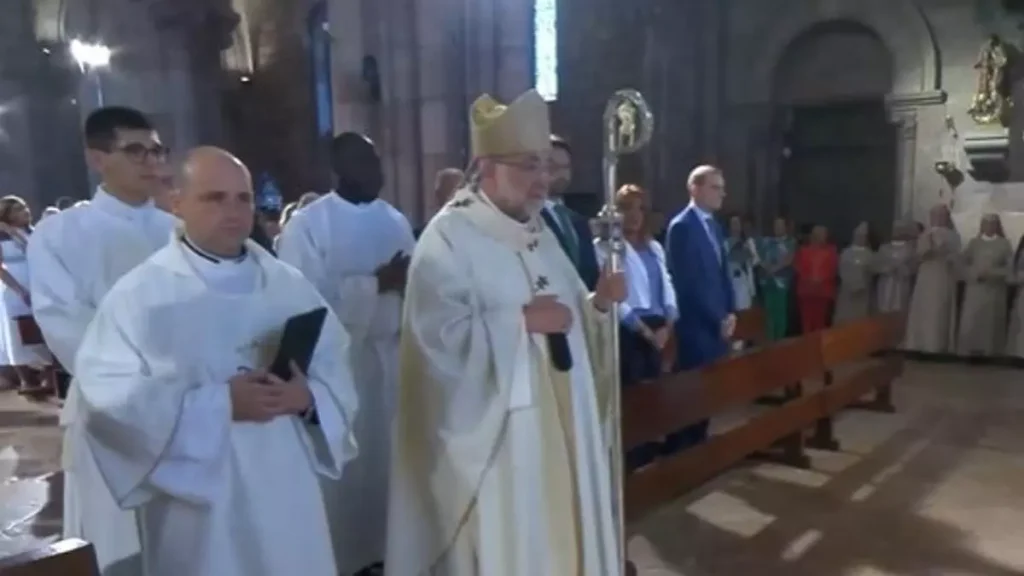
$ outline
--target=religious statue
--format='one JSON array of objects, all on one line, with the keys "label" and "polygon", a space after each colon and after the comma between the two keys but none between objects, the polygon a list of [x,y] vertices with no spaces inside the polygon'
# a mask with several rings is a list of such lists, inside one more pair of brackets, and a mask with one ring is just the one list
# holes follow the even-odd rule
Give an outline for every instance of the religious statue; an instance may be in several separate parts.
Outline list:
[{"label": "religious statue", "polygon": [[975,122],[982,125],[1000,124],[1005,122],[1007,113],[1012,105],[1009,95],[1009,87],[1007,74],[1008,54],[1004,44],[998,36],[992,35],[983,47],[974,68],[979,71],[976,90],[969,108],[968,113]]},{"label": "religious statue", "polygon": [[619,145],[622,148],[631,148],[634,144],[636,140],[637,121],[636,116],[636,109],[632,102],[628,100],[623,100],[616,110],[619,127],[618,133]]}]

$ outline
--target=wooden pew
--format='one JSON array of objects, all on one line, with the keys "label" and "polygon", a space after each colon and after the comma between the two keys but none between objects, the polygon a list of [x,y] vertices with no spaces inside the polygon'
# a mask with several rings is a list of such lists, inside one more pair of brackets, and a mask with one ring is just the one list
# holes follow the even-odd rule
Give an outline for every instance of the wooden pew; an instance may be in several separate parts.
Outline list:
[{"label": "wooden pew", "polygon": [[736,325],[733,337],[734,340],[751,342],[757,346],[765,342],[766,326],[766,320],[764,310],[758,307],[753,307],[738,312]]},{"label": "wooden pew", "polygon": [[[766,321],[764,311],[756,306],[737,313],[737,322],[733,337],[733,341],[750,342],[757,346],[765,341]],[[674,367],[676,354],[676,339],[674,332],[670,334],[668,343],[662,353],[662,366],[669,368]]]},{"label": "wooden pew", "polygon": [[[809,462],[804,451],[804,430],[815,428],[814,441],[823,444],[834,441],[830,416],[876,389],[880,397],[889,398],[886,391],[902,366],[895,357],[872,358],[874,354],[892,348],[902,330],[902,316],[877,316],[833,329],[782,341],[741,353],[694,372],[670,375],[659,380],[627,387],[623,397],[623,441],[626,449],[658,441],[670,432],[751,402],[760,397],[786,387],[795,391],[787,402],[757,415],[743,425],[710,438],[704,443],[636,471],[626,479],[627,517],[634,519],[668,502],[758,452],[779,446],[783,448],[782,462],[805,467]],[[805,393],[797,383],[809,380],[824,381],[827,385],[812,393]],[[833,380],[829,374],[840,367],[847,372]]]},{"label": "wooden pew", "polygon": [[[902,340],[905,318],[898,313],[846,323],[821,334],[822,361],[825,372],[822,392],[823,413],[831,415],[846,407],[859,408],[888,413],[896,412],[892,402],[891,383],[903,373],[903,356],[894,352]],[[808,441],[808,446],[819,449],[838,450],[840,445],[834,436],[831,417],[820,419],[816,425],[814,434]],[[873,393],[873,400],[866,402],[860,400],[869,393]]]},{"label": "wooden pew", "polygon": [[101,576],[92,544],[76,539],[66,539],[37,549],[0,559],[0,576]]}]

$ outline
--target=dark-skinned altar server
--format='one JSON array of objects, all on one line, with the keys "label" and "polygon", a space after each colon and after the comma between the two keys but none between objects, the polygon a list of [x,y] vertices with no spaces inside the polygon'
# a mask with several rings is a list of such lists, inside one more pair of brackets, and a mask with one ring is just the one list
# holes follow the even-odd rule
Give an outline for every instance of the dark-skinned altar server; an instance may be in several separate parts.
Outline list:
[{"label": "dark-skinned altar server", "polygon": [[358,403],[345,355],[349,339],[336,317],[327,313],[306,374],[293,361],[288,375],[278,377],[268,371],[289,318],[326,305],[313,286],[297,271],[248,239],[254,211],[251,175],[240,161],[216,147],[192,150],[182,170],[183,183],[174,203],[183,223],[168,245],[116,283],[100,306],[78,352],[75,371],[85,416],[84,437],[117,504],[138,512],[144,576],[338,576],[318,476],[340,477],[345,462],[357,454],[350,430]]},{"label": "dark-skinned altar server", "polygon": [[350,574],[380,563],[384,558],[386,534],[388,469],[397,372],[399,333],[407,267],[416,241],[407,218],[379,196],[384,183],[381,160],[372,142],[363,135],[349,132],[337,136],[332,145],[332,163],[336,178],[336,189],[296,212],[278,239],[278,256],[296,267],[313,283],[337,315],[352,338],[350,360],[362,411],[355,424],[355,435],[361,451],[357,459],[351,463],[340,483],[324,483],[336,554],[342,574]]},{"label": "dark-skinned altar server", "polygon": [[424,229],[410,265],[402,332],[399,390],[392,464],[387,571],[394,575],[495,576],[617,576],[622,573],[613,507],[609,453],[609,394],[614,381],[611,364],[602,361],[614,306],[626,297],[623,274],[604,274],[591,294],[541,215],[549,186],[550,129],[546,102],[532,89],[505,107],[487,95],[479,98],[470,109],[472,163],[466,183]]}]

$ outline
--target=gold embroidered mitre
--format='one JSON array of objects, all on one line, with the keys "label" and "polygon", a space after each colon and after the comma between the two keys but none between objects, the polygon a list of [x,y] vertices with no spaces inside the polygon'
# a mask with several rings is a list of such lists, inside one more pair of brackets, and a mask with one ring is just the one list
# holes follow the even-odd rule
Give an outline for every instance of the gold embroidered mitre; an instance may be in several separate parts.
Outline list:
[{"label": "gold embroidered mitre", "polygon": [[473,158],[484,157],[545,152],[550,150],[550,126],[548,105],[535,90],[529,90],[507,105],[500,103],[488,94],[481,95],[472,105],[470,110],[471,154]]}]

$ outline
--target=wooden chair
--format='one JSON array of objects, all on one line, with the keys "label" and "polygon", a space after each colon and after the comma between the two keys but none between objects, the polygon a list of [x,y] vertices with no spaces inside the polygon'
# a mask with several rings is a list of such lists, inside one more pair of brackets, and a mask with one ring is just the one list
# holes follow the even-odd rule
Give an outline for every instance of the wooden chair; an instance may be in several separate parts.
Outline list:
[{"label": "wooden chair", "polygon": [[67,539],[37,549],[0,559],[0,576],[101,576],[93,546],[85,541],[74,539]]}]

